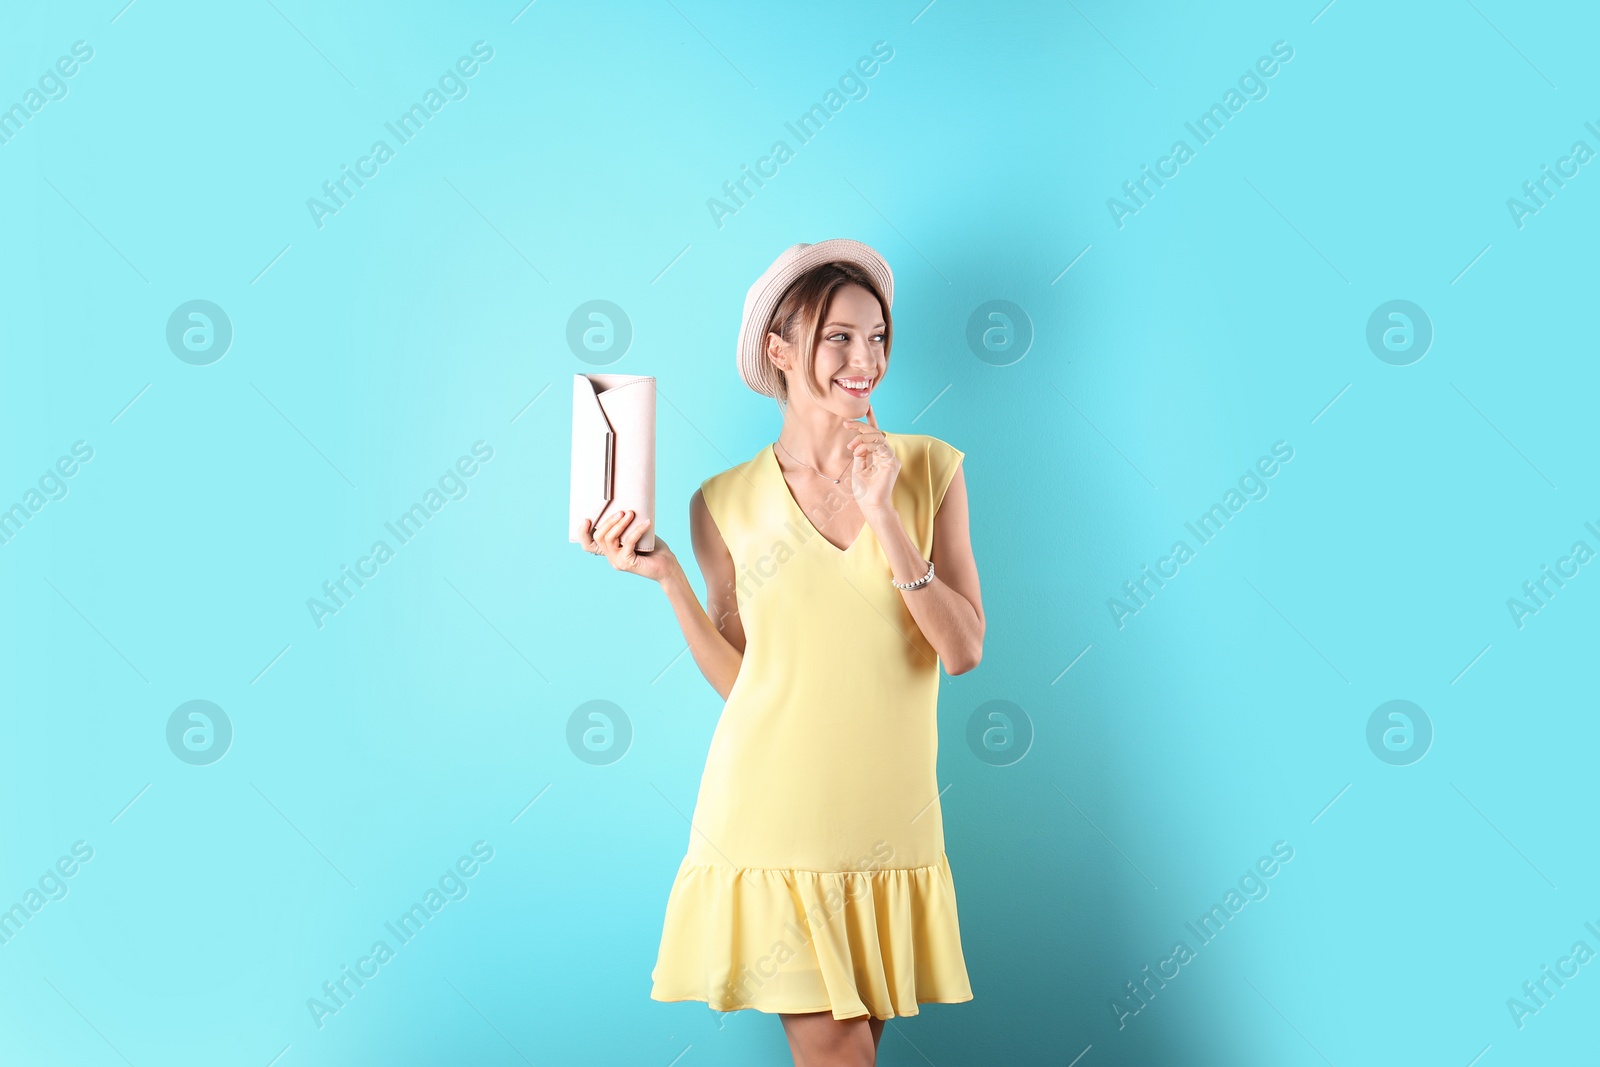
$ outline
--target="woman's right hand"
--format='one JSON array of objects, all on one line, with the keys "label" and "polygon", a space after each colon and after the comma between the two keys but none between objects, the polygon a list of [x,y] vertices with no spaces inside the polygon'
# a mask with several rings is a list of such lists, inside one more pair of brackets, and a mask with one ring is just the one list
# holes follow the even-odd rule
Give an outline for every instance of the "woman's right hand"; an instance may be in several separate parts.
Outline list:
[{"label": "woman's right hand", "polygon": [[637,512],[623,509],[604,518],[593,529],[591,520],[585,519],[583,548],[590,553],[604,555],[616,570],[633,573],[660,582],[670,574],[677,560],[662,538],[656,536],[654,550],[648,553],[637,553],[636,545],[650,526],[650,520],[636,521]]}]

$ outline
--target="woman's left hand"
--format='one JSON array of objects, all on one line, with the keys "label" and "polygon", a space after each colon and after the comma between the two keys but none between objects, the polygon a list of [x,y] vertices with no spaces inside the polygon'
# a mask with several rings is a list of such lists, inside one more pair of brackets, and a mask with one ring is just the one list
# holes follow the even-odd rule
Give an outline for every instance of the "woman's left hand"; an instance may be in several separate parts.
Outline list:
[{"label": "woman's left hand", "polygon": [[891,492],[901,467],[899,459],[887,442],[885,434],[879,427],[869,403],[865,424],[854,420],[844,420],[846,426],[855,429],[859,435],[852,446],[854,461],[852,465],[852,491],[863,512],[891,507]]}]

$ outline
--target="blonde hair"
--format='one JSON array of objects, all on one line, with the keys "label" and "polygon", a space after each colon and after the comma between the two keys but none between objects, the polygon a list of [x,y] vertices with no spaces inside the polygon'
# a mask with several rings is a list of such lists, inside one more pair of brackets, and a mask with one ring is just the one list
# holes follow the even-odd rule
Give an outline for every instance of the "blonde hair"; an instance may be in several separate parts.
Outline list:
[{"label": "blonde hair", "polygon": [[[775,333],[787,343],[797,346],[796,372],[802,377],[806,391],[816,399],[823,399],[815,386],[813,371],[817,344],[821,337],[826,314],[834,293],[848,285],[858,285],[873,294],[881,307],[884,324],[884,349],[886,366],[892,343],[892,321],[889,305],[882,293],[867,273],[853,264],[845,262],[829,262],[810,269],[795,280],[780,299],[762,336],[763,358],[767,358],[767,334]],[[774,367],[779,380],[777,399],[781,407],[787,406],[789,399],[788,375],[781,369]]]}]

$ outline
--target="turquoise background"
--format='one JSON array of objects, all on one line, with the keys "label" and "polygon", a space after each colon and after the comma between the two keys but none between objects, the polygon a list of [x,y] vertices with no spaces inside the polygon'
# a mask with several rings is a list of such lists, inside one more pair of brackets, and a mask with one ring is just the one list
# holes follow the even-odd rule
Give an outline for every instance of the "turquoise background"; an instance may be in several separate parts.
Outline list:
[{"label": "turquoise background", "polygon": [[[0,908],[45,883],[61,890],[0,947],[0,1059],[9,1064],[739,1064],[788,1061],[777,1019],[647,999],[661,921],[720,701],[696,670],[663,596],[565,541],[570,376],[598,370],[659,376],[659,531],[691,567],[685,503],[703,478],[754,455],[780,428],[775,406],[739,383],[731,356],[745,288],[788,244],[847,235],[881,248],[896,272],[895,355],[874,408],[886,429],[937,435],[963,449],[989,631],[980,668],[943,682],[939,779],[974,1000],[889,1023],[882,1064],[1552,1064],[1594,1047],[1600,963],[1586,965],[1519,1028],[1506,1003],[1581,940],[1600,952],[1600,867],[1594,845],[1596,567],[1585,566],[1519,628],[1506,603],[1600,524],[1593,451],[1596,164],[1589,163],[1519,227],[1507,203],[1600,124],[1592,10],[1574,3],[1232,4],[714,3],[218,4],[113,1],[7,6],[0,41],[0,108],[19,102],[78,40],[94,54],[0,146],[7,223],[0,263],[0,508],[20,503],[76,441],[94,451],[0,547],[3,719],[0,741]],[[319,1029],[306,1004],[478,843],[493,850],[429,924]],[[480,40],[494,55],[320,229],[306,204]],[[481,441],[493,457],[320,629],[305,605]],[[1108,605],[1279,441],[1294,457],[1122,627]],[[881,40],[893,58],[720,227],[706,205]],[[1113,1006],[1278,841],[1294,856],[1136,1015]],[[1434,333],[1423,358],[1396,366],[1367,344],[1368,319],[1392,299],[1418,304]],[[196,366],[167,344],[168,318],[192,299],[218,304],[233,332],[222,358]],[[221,707],[233,732],[222,759],[192,766],[168,744],[168,720],[192,699]],[[609,765],[578,759],[567,722],[594,700],[616,704],[632,733]],[[1422,708],[1432,740],[1386,763],[1367,741],[1368,718],[1390,699]],[[1278,43],[1294,52],[1208,144],[1185,130]],[[626,352],[575,353],[567,321],[589,300],[613,301],[632,325]],[[1120,228],[1106,203],[1183,138],[1194,155]],[[996,700],[1032,745],[1006,765],[966,736]],[[969,345],[969,320],[994,299],[1022,309],[996,324],[1031,344]],[[94,854],[58,884],[44,877],[79,841]]]}]

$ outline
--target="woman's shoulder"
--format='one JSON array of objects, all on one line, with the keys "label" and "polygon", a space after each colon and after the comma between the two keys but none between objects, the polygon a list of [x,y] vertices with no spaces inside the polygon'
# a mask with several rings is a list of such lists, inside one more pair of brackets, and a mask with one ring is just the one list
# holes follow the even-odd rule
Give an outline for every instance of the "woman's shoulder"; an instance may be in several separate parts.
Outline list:
[{"label": "woman's shoulder", "polygon": [[734,465],[702,480],[700,486],[702,494],[723,492],[730,486],[751,484],[754,471],[764,458],[764,453],[769,446],[763,446],[763,449],[745,461]]},{"label": "woman's shoulder", "polygon": [[909,459],[919,459],[935,468],[953,467],[964,457],[965,452],[941,438],[929,434],[911,433],[897,433],[890,431],[888,436],[897,440],[906,447],[899,453],[902,465]]},{"label": "woman's shoulder", "polygon": [[931,498],[933,510],[937,511],[964,458],[965,452],[939,437],[927,434],[899,434],[891,442],[895,447],[906,482]]}]

